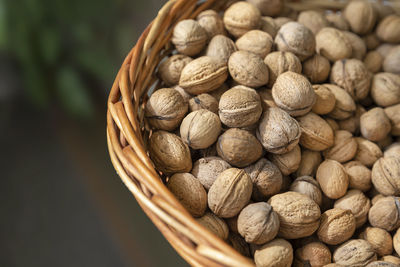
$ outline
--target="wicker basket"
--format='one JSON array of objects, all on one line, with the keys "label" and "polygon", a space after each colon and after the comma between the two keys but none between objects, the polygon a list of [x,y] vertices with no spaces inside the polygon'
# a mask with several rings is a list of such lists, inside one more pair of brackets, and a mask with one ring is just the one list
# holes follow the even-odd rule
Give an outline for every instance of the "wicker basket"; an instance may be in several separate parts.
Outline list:
[{"label": "wicker basket", "polygon": [[[112,162],[118,174],[145,212],[179,254],[190,264],[194,266],[254,266],[254,262],[242,256],[227,244],[200,225],[196,221],[167,189],[162,180],[162,175],[155,170],[154,166],[147,153],[146,144],[151,133],[144,120],[144,105],[148,97],[148,92],[160,86],[160,82],[154,73],[160,61],[171,54],[173,48],[170,43],[173,27],[180,20],[196,17],[203,10],[212,8],[217,10],[223,8],[230,0],[209,0],[205,1],[189,0],[169,0],[159,12],[157,17],[145,30],[134,47],[125,59],[112,87],[108,102],[107,125],[107,138],[109,151]],[[345,5],[346,1],[320,0],[304,0],[301,2],[295,1],[289,5],[294,9],[299,10],[312,8],[327,9],[340,9]]]}]

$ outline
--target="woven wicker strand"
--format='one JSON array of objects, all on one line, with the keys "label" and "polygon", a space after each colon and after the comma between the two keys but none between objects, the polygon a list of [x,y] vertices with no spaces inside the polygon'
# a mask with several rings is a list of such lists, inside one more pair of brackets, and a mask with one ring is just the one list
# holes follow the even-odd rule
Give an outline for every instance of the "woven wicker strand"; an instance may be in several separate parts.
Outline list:
[{"label": "woven wicker strand", "polygon": [[[170,43],[174,26],[183,19],[194,18],[202,11],[211,8],[218,10],[224,7],[229,0],[209,0],[205,1],[189,0],[170,0],[162,8],[153,22],[145,29],[133,49],[129,52],[122,65],[112,86],[108,101],[107,124],[107,142],[111,160],[118,175],[136,199],[143,210],[179,254],[192,266],[227,266],[240,267],[255,266],[253,261],[241,255],[230,246],[200,225],[184,208],[166,187],[148,155],[146,147],[151,131],[144,121],[144,105],[148,97],[149,90],[160,87],[160,83],[154,73],[161,60],[171,54],[173,48]],[[342,9],[347,1],[321,0],[304,0],[288,3],[290,7],[296,10],[312,9]],[[393,4],[394,9],[400,8]]]}]

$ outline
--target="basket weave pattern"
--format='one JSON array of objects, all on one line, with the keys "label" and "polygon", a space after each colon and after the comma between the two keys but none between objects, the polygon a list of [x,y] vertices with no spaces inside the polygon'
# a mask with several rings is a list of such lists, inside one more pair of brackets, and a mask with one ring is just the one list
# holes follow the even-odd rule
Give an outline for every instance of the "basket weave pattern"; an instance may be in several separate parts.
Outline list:
[{"label": "basket weave pattern", "polygon": [[[189,0],[169,0],[160,11],[157,17],[145,30],[134,47],[125,59],[118,73],[111,90],[108,101],[107,124],[107,139],[109,152],[113,165],[121,179],[132,193],[144,211],[178,253],[192,266],[255,266],[251,260],[242,256],[227,244],[200,225],[196,221],[167,189],[162,180],[161,175],[155,168],[148,155],[146,147],[151,131],[144,121],[144,106],[148,97],[149,90],[160,87],[160,82],[155,74],[155,70],[162,59],[170,55],[173,50],[170,40],[174,26],[181,20],[195,18],[201,11],[212,8],[220,11],[230,0],[209,0],[205,1]],[[291,8],[299,10],[312,8],[329,9],[340,9],[345,5],[345,1],[315,0],[291,3]]]}]

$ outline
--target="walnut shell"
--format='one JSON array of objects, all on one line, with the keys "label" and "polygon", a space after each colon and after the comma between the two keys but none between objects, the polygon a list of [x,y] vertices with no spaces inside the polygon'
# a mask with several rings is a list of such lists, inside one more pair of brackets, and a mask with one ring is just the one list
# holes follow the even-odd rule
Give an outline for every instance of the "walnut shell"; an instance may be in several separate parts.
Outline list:
[{"label": "walnut shell", "polygon": [[265,87],[261,87],[263,88],[257,90],[258,93],[261,99],[262,106],[264,111],[270,108],[271,107],[277,107],[272,97],[272,90]]},{"label": "walnut shell", "polygon": [[358,145],[357,148],[357,152],[355,158],[355,160],[360,162],[367,167],[370,167],[382,156],[382,152],[378,145],[364,138],[360,137],[356,137],[355,139]]},{"label": "walnut shell", "polygon": [[[393,237],[393,245],[396,252],[397,253],[399,253],[400,251],[400,231],[398,228],[394,236]],[[390,254],[389,252],[388,254]]]},{"label": "walnut shell", "polygon": [[237,251],[241,254],[246,257],[251,257],[249,245],[239,234],[233,233],[231,232],[228,237],[228,244],[229,244]]},{"label": "walnut shell", "polygon": [[281,189],[283,181],[282,174],[277,166],[271,162],[264,158],[262,158],[256,162],[256,163],[245,168],[245,172],[249,175],[253,183],[252,198],[257,201],[265,200],[269,197],[278,193]]},{"label": "walnut shell", "polygon": [[254,256],[255,263],[257,267],[268,267],[272,266],[281,267],[291,267],[293,260],[293,249],[290,243],[283,239],[276,239],[256,249]]},{"label": "walnut shell", "polygon": [[208,56],[227,64],[230,56],[231,56],[231,54],[238,50],[234,42],[229,38],[223,35],[215,35],[211,40],[208,46],[205,54]]},{"label": "walnut shell", "polygon": [[299,23],[295,22],[288,22],[281,27],[277,34],[275,38],[275,42],[278,50],[283,51],[291,52],[294,54],[302,61],[308,58],[314,54],[316,45],[315,37],[311,30],[305,26]]},{"label": "walnut shell", "polygon": [[322,160],[321,153],[316,151],[306,150],[308,149],[302,149],[301,156],[301,160],[300,165],[296,172],[296,176],[298,177],[303,176],[310,176],[314,177],[316,173],[317,169],[320,164]]},{"label": "walnut shell", "polygon": [[300,164],[301,160],[301,150],[300,148],[297,144],[292,150],[286,153],[282,154],[270,154],[269,157],[272,162],[277,166],[282,173],[284,175],[288,175],[296,171],[298,168]]},{"label": "walnut shell", "polygon": [[259,10],[253,5],[244,1],[240,1],[233,4],[226,10],[224,14],[223,21],[228,32],[237,38],[241,36],[247,32],[254,29],[259,29],[261,22],[261,14]]},{"label": "walnut shell", "polygon": [[368,50],[372,50],[377,48],[380,44],[380,41],[375,33],[373,33],[363,36],[363,39],[366,45]]},{"label": "walnut shell", "polygon": [[205,56],[195,59],[186,65],[182,71],[179,83],[179,87],[180,86],[185,89],[188,93],[193,94],[200,94],[209,92],[218,88],[224,83],[228,76],[228,72],[226,64],[213,58]]},{"label": "walnut shell", "polygon": [[396,15],[390,15],[381,20],[376,29],[376,33],[379,39],[385,42],[392,43],[399,43],[400,41],[400,16]]},{"label": "walnut shell", "polygon": [[185,55],[177,54],[178,55],[173,55],[164,61],[160,64],[158,72],[160,76],[163,81],[167,86],[171,86],[175,85],[179,83],[180,76],[183,69],[188,63],[192,61],[192,58],[189,57]]},{"label": "walnut shell", "polygon": [[365,166],[360,162],[356,161],[347,162],[344,166],[348,175],[349,179],[349,188],[356,189],[357,189],[364,192],[368,191],[371,187],[371,171]]},{"label": "walnut shell", "polygon": [[261,245],[272,240],[278,234],[279,226],[279,219],[277,214],[273,211],[271,206],[267,203],[263,202],[257,202],[259,203],[250,204],[243,209],[240,213],[238,217],[238,230],[241,236],[245,238],[246,242]]},{"label": "walnut shell", "polygon": [[333,254],[333,262],[346,266],[362,267],[373,261],[377,260],[377,256],[371,244],[365,240],[359,239],[352,239],[343,244],[336,249]]},{"label": "walnut shell", "polygon": [[389,197],[384,197],[375,202],[375,203],[370,209],[368,215],[368,219],[370,223],[373,227],[378,227],[390,232],[396,229],[400,226],[400,202],[399,198],[391,196],[387,196]]},{"label": "walnut shell", "polygon": [[303,68],[302,66],[303,73],[311,82],[312,83],[320,83],[325,81],[328,77],[331,70],[331,68],[329,60],[324,57],[320,55],[317,54],[303,62]]},{"label": "walnut shell", "polygon": [[400,45],[397,45],[391,49],[384,60],[383,65],[383,70],[386,72],[394,73],[400,75]]},{"label": "walnut shell", "polygon": [[236,45],[239,50],[251,52],[258,55],[259,56],[263,59],[270,53],[273,45],[273,40],[271,36],[267,33],[263,31],[259,30],[253,30],[246,33],[242,36],[236,41]]},{"label": "walnut shell", "polygon": [[260,143],[255,136],[248,132],[248,131],[236,128],[231,128],[219,137],[217,143],[217,152],[219,156],[229,163],[234,166],[241,167],[245,167],[257,161],[261,157],[262,153],[262,147]]},{"label": "walnut shell", "polygon": [[303,267],[310,266],[321,267],[327,264],[331,263],[331,259],[332,255],[328,247],[322,243],[315,241],[317,242],[312,242],[305,245],[299,248],[295,252],[294,267]]},{"label": "walnut shell", "polygon": [[218,114],[218,102],[214,97],[209,94],[204,93],[193,97],[189,100],[189,108],[190,112],[196,111],[201,109],[205,109],[210,111],[216,114]]},{"label": "walnut shell", "polygon": [[215,36],[220,34],[222,35],[226,35],[226,30],[225,32],[224,24],[222,20],[216,11],[212,10],[207,10],[203,11],[197,16],[197,20],[201,27],[206,31],[209,40]]},{"label": "walnut shell", "polygon": [[364,193],[359,190],[353,189],[347,192],[345,196],[335,201],[334,207],[346,210],[351,210],[355,218],[356,222],[356,227],[358,228],[362,226],[366,222],[369,209],[370,209],[370,200],[366,197]]},{"label": "walnut shell", "polygon": [[324,115],[330,113],[335,108],[336,100],[335,95],[326,86],[322,85],[313,85],[313,88],[315,92],[316,96],[316,100],[314,105],[312,109],[313,112],[320,115]]},{"label": "walnut shell", "polygon": [[372,169],[372,182],[378,192],[384,195],[391,195],[400,196],[400,155],[389,157],[383,157],[376,161]]},{"label": "walnut shell", "polygon": [[234,216],[238,214],[246,205],[249,201],[251,196],[252,188],[252,183],[250,177],[242,170],[234,168],[226,170],[220,174],[213,184],[210,188],[208,194],[208,205],[211,210],[218,216],[224,218],[229,218]]},{"label": "walnut shell", "polygon": [[325,211],[321,216],[320,226],[318,230],[318,236],[321,241],[327,244],[332,245],[337,245],[351,238],[354,233],[356,228],[356,224],[355,219],[353,215],[350,210],[345,210],[336,208]]},{"label": "walnut shell", "polygon": [[352,54],[351,58],[354,58],[359,60],[363,60],[364,56],[366,55],[367,49],[366,45],[363,39],[357,35],[353,33],[348,31],[343,31],[344,35],[346,36],[352,47]]},{"label": "walnut shell", "polygon": [[277,51],[269,54],[265,57],[264,62],[268,67],[269,71],[269,77],[268,86],[272,88],[272,87],[276,81],[277,77],[281,74],[288,71],[299,73],[302,71],[302,66],[300,61],[297,56],[290,52]]},{"label": "walnut shell", "polygon": [[311,150],[316,151],[321,151],[329,148],[334,145],[334,133],[332,129],[328,123],[322,118],[314,113],[311,112],[303,116],[297,118],[302,132],[300,139],[300,144],[304,147]]},{"label": "walnut shell", "polygon": [[330,26],[329,25],[329,23],[323,13],[317,11],[311,10],[307,10],[299,13],[299,15],[297,19],[297,21],[305,26],[310,29],[313,33],[315,36],[322,28]]},{"label": "walnut shell", "polygon": [[200,217],[204,214],[207,207],[207,194],[201,183],[190,173],[177,173],[168,179],[167,187],[176,197],[179,201],[188,211],[192,216],[196,217]]},{"label": "walnut shell", "polygon": [[316,178],[320,185],[321,189],[327,197],[333,199],[337,199],[345,195],[346,193],[349,181],[348,176],[343,166],[339,162],[332,160],[327,160],[323,161],[317,169]]},{"label": "walnut shell", "polygon": [[223,94],[219,102],[219,115],[221,122],[230,127],[244,127],[249,126],[256,123],[259,119],[261,115],[262,111],[262,107],[260,97],[254,89],[244,86],[235,86]]},{"label": "walnut shell", "polygon": [[268,68],[265,64],[263,60],[259,55],[246,51],[238,51],[233,53],[230,57],[228,62],[229,72],[232,77],[237,83],[250,87],[259,87],[264,85],[268,83],[269,73]]},{"label": "walnut shell", "polygon": [[207,212],[201,217],[195,220],[206,228],[211,232],[223,240],[227,239],[229,234],[229,230],[227,225],[224,220],[218,217],[214,214],[211,212]]},{"label": "walnut shell", "polygon": [[246,0],[250,3],[254,5],[261,11],[262,15],[267,16],[274,16],[278,15],[282,12],[284,5],[284,1],[282,0]]},{"label": "walnut shell", "polygon": [[343,17],[343,14],[341,13],[327,13],[325,16],[327,20],[331,25],[331,27],[333,27],[339,30],[346,31],[350,30],[349,29],[349,26],[347,22]]},{"label": "walnut shell", "polygon": [[320,207],[322,203],[322,193],[319,185],[317,181],[311,177],[309,176],[301,176],[303,177],[298,177],[291,185],[289,191],[292,191],[300,193],[305,195],[316,202]]},{"label": "walnut shell", "polygon": [[198,54],[202,51],[206,44],[208,38],[207,33],[200,25],[197,21],[190,19],[186,19],[188,20],[183,20],[177,23],[173,31],[173,35],[171,41],[175,46],[179,53],[189,56],[194,56]]},{"label": "walnut shell", "polygon": [[337,121],[333,119],[328,117],[327,119],[326,117],[326,122],[331,126],[332,130],[336,131],[339,130],[340,130],[340,129],[339,125]]},{"label": "walnut shell", "polygon": [[352,116],[356,110],[356,105],[353,99],[350,95],[350,94],[340,87],[337,86],[332,84],[324,84],[325,88],[326,87],[335,95],[336,101],[335,107],[332,112],[331,112],[327,115],[333,119],[342,120],[346,119]]},{"label": "walnut shell", "polygon": [[209,189],[220,174],[227,169],[231,168],[230,164],[218,157],[212,156],[211,157],[207,157],[199,159],[194,163],[193,168],[191,172],[200,182],[204,186],[206,190],[210,190]]},{"label": "walnut shell", "polygon": [[330,81],[346,90],[355,100],[359,100],[363,99],[368,96],[370,90],[372,77],[367,69],[364,64],[360,60],[356,59],[343,59],[335,62],[332,68],[330,76]]},{"label": "walnut shell", "polygon": [[152,126],[157,129],[171,131],[175,129],[181,122],[188,110],[188,104],[184,100],[180,93],[174,89],[170,88],[163,88],[154,92],[150,97],[146,104],[145,111],[145,116],[150,124]]},{"label": "walnut shell", "polygon": [[267,33],[273,38],[275,38],[276,35],[278,30],[274,20],[272,17],[265,16],[261,18],[261,25],[260,30],[261,30]]},{"label": "walnut shell", "polygon": [[399,117],[400,111],[400,104],[398,104],[385,108],[384,110],[386,115],[389,119],[391,123],[391,134],[394,136],[400,136],[400,115]]},{"label": "walnut shell", "polygon": [[376,48],[376,51],[381,54],[384,59],[386,58],[389,53],[395,46],[394,44],[384,43],[380,45]]},{"label": "walnut shell", "polygon": [[400,155],[400,142],[394,142],[396,143],[392,143],[389,147],[387,147],[384,153],[384,156],[387,157],[396,156]]},{"label": "walnut shell", "polygon": [[189,148],[179,137],[174,134],[164,131],[153,132],[149,142],[149,148],[150,156],[156,167],[160,171],[166,174],[170,174],[180,172],[189,172],[192,168],[192,163],[191,156]]},{"label": "walnut shell", "polygon": [[369,242],[373,247],[378,255],[378,256],[382,256],[392,254],[393,248],[391,234],[384,230],[384,229],[372,227],[368,227],[360,234],[360,238],[361,238]]},{"label": "walnut shell", "polygon": [[291,117],[288,113],[278,108],[270,108],[264,112],[262,115],[257,133],[258,138],[264,147],[268,152],[280,154],[286,153],[290,151],[298,144],[301,134],[301,130],[299,125],[297,121]]},{"label": "walnut shell", "polygon": [[391,124],[383,109],[376,107],[363,114],[360,118],[360,128],[362,136],[371,141],[381,141],[390,133],[391,129]]},{"label": "walnut shell", "polygon": [[343,11],[344,17],[349,24],[352,31],[357,34],[362,35],[366,34],[373,30],[377,19],[377,15],[373,6],[370,2],[363,0],[358,0],[354,1],[350,1]]},{"label": "walnut shell", "polygon": [[370,263],[369,264],[365,266],[368,267],[398,267],[398,265],[396,264],[390,263],[392,262],[379,261],[375,261]]},{"label": "walnut shell", "polygon": [[285,192],[287,193],[278,194],[271,197],[268,202],[272,206],[274,211],[279,215],[280,224],[279,235],[284,238],[289,239],[295,239],[310,236],[318,229],[320,216],[321,215],[319,206],[315,202],[305,195],[295,192]]},{"label": "walnut shell", "polygon": [[278,76],[278,77],[272,89],[272,95],[275,102],[277,106],[289,113],[289,115],[296,116],[301,116],[307,114],[312,108],[315,102],[316,98],[314,90],[311,84],[305,77],[300,74],[293,72],[288,71]]},{"label": "walnut shell", "polygon": [[[400,265],[400,258],[398,257],[397,257],[390,255],[386,255],[382,257],[381,260],[382,260],[389,263],[393,263],[399,265]],[[390,267],[392,267],[391,265]]]},{"label": "walnut shell", "polygon": [[372,81],[371,90],[371,95],[373,99],[376,104],[382,107],[388,107],[400,103],[400,76],[392,73],[385,72],[383,73],[379,73],[374,76]]},{"label": "walnut shell", "polygon": [[343,59],[351,57],[352,53],[352,47],[350,42],[343,32],[337,29],[329,27],[326,27],[320,30],[316,36],[316,52],[325,57],[332,62]]},{"label": "walnut shell", "polygon": [[[382,55],[378,52],[376,51],[369,51],[364,58],[363,62],[365,66],[369,71],[373,73],[377,73],[382,69],[383,59]],[[373,81],[372,79],[372,84],[370,85],[373,85]],[[372,91],[372,86],[371,89]]]},{"label": "walnut shell", "polygon": [[342,130],[337,130],[339,131],[335,131],[335,134],[334,145],[328,149],[323,152],[323,154],[326,159],[330,159],[335,160],[341,163],[347,162],[348,161],[354,158],[357,152],[357,143],[353,136],[350,132]]},{"label": "walnut shell", "polygon": [[274,20],[276,26],[278,31],[279,31],[280,28],[284,25],[290,22],[291,22],[295,21],[291,18],[287,17],[276,17]]},{"label": "walnut shell", "polygon": [[365,113],[366,111],[364,107],[362,105],[358,104],[357,103],[355,115],[347,119],[338,121],[339,126],[341,130],[345,130],[352,133],[352,134],[357,135],[360,133],[360,119],[361,115]]}]

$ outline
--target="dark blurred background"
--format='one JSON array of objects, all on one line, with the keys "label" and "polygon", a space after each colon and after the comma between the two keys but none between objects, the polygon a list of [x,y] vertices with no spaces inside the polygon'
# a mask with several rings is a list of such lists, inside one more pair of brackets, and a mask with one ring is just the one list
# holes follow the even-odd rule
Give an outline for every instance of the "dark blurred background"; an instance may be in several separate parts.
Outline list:
[{"label": "dark blurred background", "polygon": [[184,262],[173,250],[139,207],[134,199],[118,178],[110,162],[106,146],[105,128],[106,100],[114,78],[124,58],[136,41],[140,34],[155,16],[165,0],[0,0],[0,132],[2,179],[0,198],[1,215],[0,220],[0,266],[59,266],[116,266],[186,266]]}]

